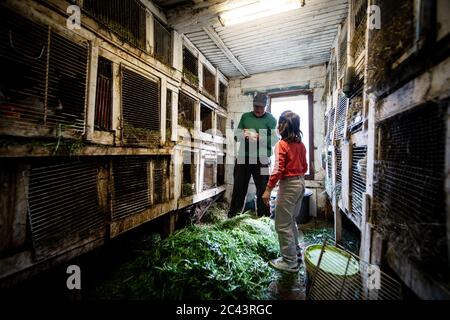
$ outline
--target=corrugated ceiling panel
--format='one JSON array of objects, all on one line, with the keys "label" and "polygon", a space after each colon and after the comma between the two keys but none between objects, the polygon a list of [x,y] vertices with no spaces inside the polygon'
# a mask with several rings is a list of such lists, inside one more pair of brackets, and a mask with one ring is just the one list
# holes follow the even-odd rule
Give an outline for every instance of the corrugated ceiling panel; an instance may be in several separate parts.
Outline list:
[{"label": "corrugated ceiling panel", "polygon": [[[232,26],[215,25],[214,29],[226,45],[250,74],[324,63],[329,59],[330,49],[337,33],[339,24],[346,18],[348,7],[346,0],[308,0],[305,7],[289,12]],[[243,76],[203,30],[185,34],[211,63],[217,67],[228,77]]]},{"label": "corrugated ceiling panel", "polygon": [[224,54],[209,37],[204,31],[197,31],[199,32],[188,33],[186,36],[189,38],[208,60],[210,62],[228,77],[237,77],[242,75],[237,69],[228,59]]}]

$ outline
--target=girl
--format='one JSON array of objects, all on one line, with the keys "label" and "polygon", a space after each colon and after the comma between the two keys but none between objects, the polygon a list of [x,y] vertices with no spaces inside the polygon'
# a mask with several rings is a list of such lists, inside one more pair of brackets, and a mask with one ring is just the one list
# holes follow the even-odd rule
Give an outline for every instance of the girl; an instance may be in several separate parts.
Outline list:
[{"label": "girl", "polygon": [[297,256],[299,248],[298,243],[298,231],[296,223],[296,217],[300,210],[302,200],[305,190],[304,176],[308,168],[306,157],[306,149],[301,140],[302,134],[300,130],[300,116],[289,110],[283,112],[279,119],[278,128],[281,139],[275,147],[275,160],[274,171],[270,177],[265,191],[262,197],[265,204],[268,205],[271,191],[279,180],[279,186],[277,202],[277,206],[275,212],[275,227],[278,234],[280,247],[281,257],[277,259],[270,261],[269,264],[276,269],[291,272],[297,272],[299,269],[299,264]]}]

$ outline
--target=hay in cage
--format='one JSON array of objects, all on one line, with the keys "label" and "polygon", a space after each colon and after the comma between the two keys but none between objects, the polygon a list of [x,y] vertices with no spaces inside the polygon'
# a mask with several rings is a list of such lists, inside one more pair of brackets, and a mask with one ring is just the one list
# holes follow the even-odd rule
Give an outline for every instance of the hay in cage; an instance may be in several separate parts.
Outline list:
[{"label": "hay in cage", "polygon": [[412,46],[414,39],[414,0],[400,1],[377,0],[372,4],[380,6],[381,13],[381,29],[376,29],[370,30],[368,54],[368,63],[367,67],[368,73],[368,79],[367,83],[371,84],[367,92],[378,92],[390,87],[392,83],[396,78],[394,73],[393,64],[405,52]]}]

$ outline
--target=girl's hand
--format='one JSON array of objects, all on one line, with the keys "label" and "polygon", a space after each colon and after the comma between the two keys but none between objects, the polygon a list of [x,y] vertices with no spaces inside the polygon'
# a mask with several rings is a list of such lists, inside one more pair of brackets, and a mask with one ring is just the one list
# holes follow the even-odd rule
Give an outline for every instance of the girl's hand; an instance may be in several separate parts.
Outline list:
[{"label": "girl's hand", "polygon": [[265,205],[268,206],[269,206],[270,197],[270,193],[267,189],[262,196],[262,200]]}]

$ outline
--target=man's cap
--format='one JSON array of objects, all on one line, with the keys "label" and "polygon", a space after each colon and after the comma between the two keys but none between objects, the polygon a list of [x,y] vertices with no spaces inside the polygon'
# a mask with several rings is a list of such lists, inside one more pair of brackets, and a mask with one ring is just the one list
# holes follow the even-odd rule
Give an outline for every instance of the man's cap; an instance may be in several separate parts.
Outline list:
[{"label": "man's cap", "polygon": [[253,101],[253,105],[265,107],[267,106],[268,98],[268,96],[266,94],[258,92],[254,98]]}]

